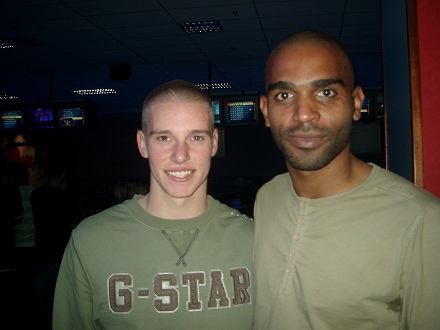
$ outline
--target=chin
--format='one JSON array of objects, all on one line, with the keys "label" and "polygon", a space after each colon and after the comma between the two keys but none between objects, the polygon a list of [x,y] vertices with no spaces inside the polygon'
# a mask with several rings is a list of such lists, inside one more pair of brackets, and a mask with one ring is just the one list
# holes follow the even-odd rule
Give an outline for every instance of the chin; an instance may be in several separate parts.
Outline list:
[{"label": "chin", "polygon": [[191,190],[187,191],[171,191],[168,193],[171,197],[176,198],[188,198],[194,195],[195,193],[195,191],[194,190]]}]

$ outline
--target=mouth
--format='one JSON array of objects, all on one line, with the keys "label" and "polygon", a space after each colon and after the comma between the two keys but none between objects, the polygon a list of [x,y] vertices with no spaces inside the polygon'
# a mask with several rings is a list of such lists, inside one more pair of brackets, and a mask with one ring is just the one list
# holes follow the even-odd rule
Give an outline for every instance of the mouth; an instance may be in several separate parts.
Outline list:
[{"label": "mouth", "polygon": [[189,175],[193,172],[192,170],[188,170],[186,171],[167,171],[166,173],[171,176],[178,178],[183,178]]},{"label": "mouth", "polygon": [[296,145],[303,148],[312,148],[318,145],[322,139],[323,138],[318,137],[306,136],[296,136],[292,138]]},{"label": "mouth", "polygon": [[291,139],[298,148],[307,149],[312,149],[318,147],[322,142],[324,138],[322,135],[314,135],[308,134],[310,135],[304,134],[299,134],[291,136]]}]

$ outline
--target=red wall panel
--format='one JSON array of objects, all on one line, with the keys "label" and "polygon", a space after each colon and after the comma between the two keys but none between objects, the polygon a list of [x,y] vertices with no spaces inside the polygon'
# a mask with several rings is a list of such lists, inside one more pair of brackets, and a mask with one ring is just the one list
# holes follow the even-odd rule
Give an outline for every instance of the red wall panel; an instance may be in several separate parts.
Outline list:
[{"label": "red wall panel", "polygon": [[440,1],[424,0],[417,0],[419,38],[420,58],[420,75],[421,85],[422,107],[423,140],[424,166],[424,188],[434,194],[440,197],[440,22],[438,14],[440,13]]}]

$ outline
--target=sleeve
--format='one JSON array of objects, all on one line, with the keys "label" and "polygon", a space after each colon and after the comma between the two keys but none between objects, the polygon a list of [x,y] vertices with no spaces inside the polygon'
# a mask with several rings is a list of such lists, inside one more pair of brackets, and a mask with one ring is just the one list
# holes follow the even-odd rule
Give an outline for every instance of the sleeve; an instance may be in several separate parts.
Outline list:
[{"label": "sleeve", "polygon": [[414,235],[412,242],[409,246],[406,263],[406,279],[402,288],[402,329],[438,329],[440,322],[440,246],[440,205],[426,212],[423,220],[418,227]]},{"label": "sleeve", "polygon": [[0,217],[3,221],[3,219],[11,220],[13,225],[20,223],[22,220],[24,209],[23,210],[21,195],[18,189],[15,189],[7,187],[4,194],[5,201],[0,208]]},{"label": "sleeve", "polygon": [[14,193],[13,206],[14,204],[14,214],[15,224],[21,223],[22,219],[24,215],[24,208],[23,208],[21,195],[18,189]]},{"label": "sleeve", "polygon": [[77,250],[75,246],[74,236],[72,235],[66,247],[59,271],[55,292],[53,314],[53,330],[76,329],[101,329],[94,319],[93,312],[93,297],[90,282],[84,269]]}]

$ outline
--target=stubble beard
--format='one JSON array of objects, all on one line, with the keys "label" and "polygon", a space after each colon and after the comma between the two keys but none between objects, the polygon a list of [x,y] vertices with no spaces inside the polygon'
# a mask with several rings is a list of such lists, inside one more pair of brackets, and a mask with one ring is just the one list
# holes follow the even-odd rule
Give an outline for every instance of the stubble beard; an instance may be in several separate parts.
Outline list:
[{"label": "stubble beard", "polygon": [[[307,124],[300,127],[290,128],[284,130],[277,135],[273,135],[276,144],[283,154],[287,164],[294,169],[304,171],[315,171],[323,168],[329,164],[345,149],[348,144],[350,139],[351,127],[348,125],[339,130],[335,131],[313,127]],[[327,136],[329,143],[320,153],[314,149],[302,148],[295,148],[301,151],[296,153],[289,142],[289,137],[296,132],[307,132],[312,131],[318,132]]]}]

